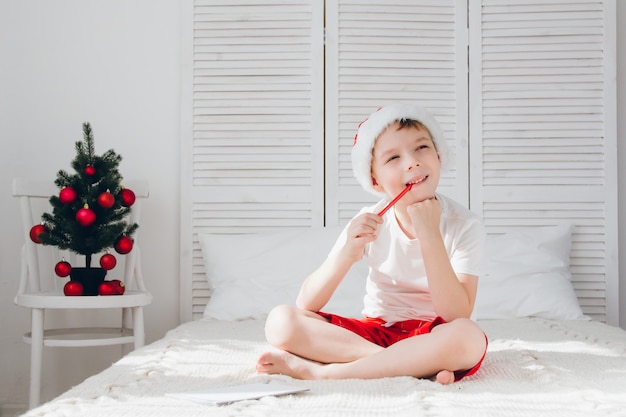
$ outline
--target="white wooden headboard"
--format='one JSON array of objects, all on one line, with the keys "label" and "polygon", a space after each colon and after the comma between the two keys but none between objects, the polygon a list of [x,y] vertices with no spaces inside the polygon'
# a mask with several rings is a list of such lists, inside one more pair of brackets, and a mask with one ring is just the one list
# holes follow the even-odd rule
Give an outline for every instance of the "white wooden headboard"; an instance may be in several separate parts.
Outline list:
[{"label": "white wooden headboard", "polygon": [[181,223],[181,321],[199,318],[211,292],[205,280],[197,233],[240,233],[284,227],[342,224],[371,199],[358,187],[351,174],[349,152],[358,122],[379,106],[392,101],[418,102],[431,110],[442,125],[452,152],[452,169],[442,177],[442,191],[481,215],[489,233],[570,221],[575,224],[571,262],[573,283],[584,313],[615,325],[618,321],[616,107],[615,1],[521,5],[499,5],[499,1],[439,0],[417,4],[404,1],[377,3],[359,0],[286,0],[279,3],[186,0],[183,7],[183,77]]}]

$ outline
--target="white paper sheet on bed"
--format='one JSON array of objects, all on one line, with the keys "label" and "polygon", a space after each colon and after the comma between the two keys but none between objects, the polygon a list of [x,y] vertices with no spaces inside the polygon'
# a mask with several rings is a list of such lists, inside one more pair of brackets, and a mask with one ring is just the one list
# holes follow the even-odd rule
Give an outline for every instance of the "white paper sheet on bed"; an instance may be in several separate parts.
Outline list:
[{"label": "white paper sheet on bed", "polygon": [[[28,412],[25,416],[151,416],[359,416],[499,416],[626,416],[626,331],[594,321],[554,321],[536,318],[479,321],[490,339],[489,350],[483,366],[477,374],[449,386],[443,386],[431,381],[405,377],[370,380],[300,381],[284,376],[257,375],[254,368],[256,357],[269,347],[263,337],[263,320],[223,321],[204,319],[186,323],[171,331],[164,338],[134,352],[50,402]],[[166,393],[187,391],[258,382],[264,383],[275,382],[310,388],[309,392],[278,397],[267,397],[218,406],[205,405],[167,397]]]}]

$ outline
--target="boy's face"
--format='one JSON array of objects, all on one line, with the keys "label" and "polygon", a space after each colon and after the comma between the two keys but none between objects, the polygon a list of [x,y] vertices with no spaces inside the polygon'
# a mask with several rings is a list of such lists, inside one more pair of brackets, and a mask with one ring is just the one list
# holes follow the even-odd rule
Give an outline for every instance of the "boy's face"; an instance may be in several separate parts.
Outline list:
[{"label": "boy's face", "polygon": [[439,182],[441,165],[441,161],[428,130],[408,126],[398,131],[399,123],[395,122],[386,128],[376,141],[374,146],[372,160],[372,179],[375,191],[387,193],[390,197],[394,197],[404,189],[409,183],[413,184],[411,191],[399,202],[407,205],[434,197],[435,191]]}]

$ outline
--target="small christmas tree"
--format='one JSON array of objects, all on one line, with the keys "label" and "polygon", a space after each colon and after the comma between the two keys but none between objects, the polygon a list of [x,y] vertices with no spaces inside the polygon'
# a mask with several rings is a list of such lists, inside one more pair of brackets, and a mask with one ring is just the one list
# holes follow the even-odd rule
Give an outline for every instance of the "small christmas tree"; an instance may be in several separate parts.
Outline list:
[{"label": "small christmas tree", "polygon": [[[130,206],[135,202],[135,195],[133,191],[121,185],[122,177],[117,169],[122,158],[111,149],[100,156],[95,154],[93,133],[89,123],[83,123],[83,141],[75,142],[76,156],[71,164],[76,173],[70,174],[63,170],[59,170],[55,183],[60,189],[59,195],[52,195],[49,201],[53,209],[52,214],[46,212],[42,216],[42,224],[33,226],[31,230],[31,239],[37,243],[56,246],[61,249],[84,255],[86,268],[91,268],[92,255],[114,248],[119,254],[127,254],[132,250],[133,242],[131,237],[138,227],[137,223],[127,224],[123,219],[130,214]],[[106,254],[99,260],[103,269],[112,269],[116,263],[114,255]],[[68,276],[71,268],[66,262],[58,262],[56,270],[58,276]]]}]

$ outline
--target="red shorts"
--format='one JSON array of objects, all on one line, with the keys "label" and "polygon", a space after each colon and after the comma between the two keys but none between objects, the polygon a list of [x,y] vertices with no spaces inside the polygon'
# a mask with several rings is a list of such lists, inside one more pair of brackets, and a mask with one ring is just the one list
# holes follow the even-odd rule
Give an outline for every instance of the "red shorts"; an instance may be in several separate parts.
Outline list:
[{"label": "red shorts", "polygon": [[[401,340],[411,337],[429,333],[438,325],[447,323],[442,317],[436,317],[433,321],[415,320],[409,320],[396,323],[390,326],[383,326],[386,322],[382,319],[366,317],[362,319],[348,318],[336,315],[330,313],[318,312],[319,315],[323,317],[329,322],[359,335],[369,341],[383,347],[387,347]],[[477,372],[486,356],[487,344],[485,350],[480,360],[471,369],[454,371],[456,381],[473,374]],[[485,339],[488,344],[487,335]]]}]

